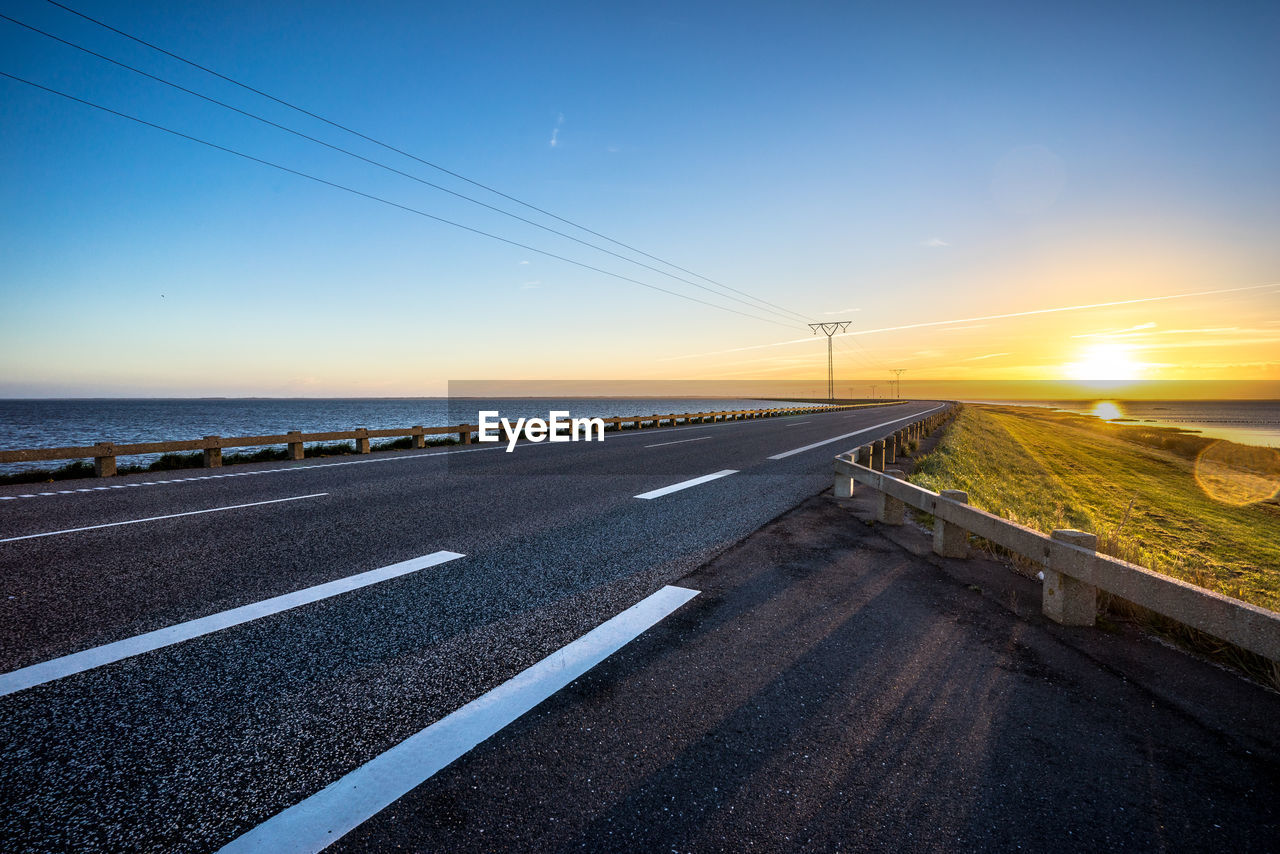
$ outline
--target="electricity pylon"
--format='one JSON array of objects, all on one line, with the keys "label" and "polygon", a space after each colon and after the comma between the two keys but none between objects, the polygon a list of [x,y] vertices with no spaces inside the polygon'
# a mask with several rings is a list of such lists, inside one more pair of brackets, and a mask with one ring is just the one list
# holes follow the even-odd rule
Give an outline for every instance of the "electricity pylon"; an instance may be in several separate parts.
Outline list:
[{"label": "electricity pylon", "polygon": [[894,374],[895,378],[893,381],[895,388],[895,398],[900,398],[900,380],[901,374],[905,372],[908,369],[890,369],[890,372]]},{"label": "electricity pylon", "polygon": [[852,321],[844,322],[834,322],[812,323],[808,324],[815,335],[820,331],[826,334],[828,341],[828,383],[828,401],[834,401],[834,377],[832,347],[832,338],[835,333],[845,331]]}]

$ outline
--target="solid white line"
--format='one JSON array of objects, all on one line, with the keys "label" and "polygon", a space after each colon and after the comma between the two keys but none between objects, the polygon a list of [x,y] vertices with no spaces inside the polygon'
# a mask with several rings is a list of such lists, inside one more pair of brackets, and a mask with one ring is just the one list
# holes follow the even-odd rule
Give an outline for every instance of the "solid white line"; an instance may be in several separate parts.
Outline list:
[{"label": "solid white line", "polygon": [[811,421],[804,421],[802,422],[793,422],[782,425],[787,427],[792,426],[796,426],[804,424],[811,423]]},{"label": "solid white line", "polygon": [[738,470],[723,470],[718,472],[681,482],[634,496],[638,499],[652,499],[660,497],[736,473]]},{"label": "solid white line", "polygon": [[646,448],[651,448],[690,442],[713,438],[709,436],[705,436],[688,439],[679,440],[668,442],[660,443],[644,446]]},{"label": "solid white line", "polygon": [[315,794],[281,812],[224,846],[219,853],[264,852],[271,854],[315,854],[336,841],[576,679],[697,595],[698,591],[668,585],[475,700],[406,739]]},{"label": "solid white line", "polygon": [[224,511],[306,499],[327,496],[329,492],[318,493],[228,506],[117,522],[60,530],[0,539],[0,543],[10,542],[92,530],[117,526],[127,525]]},{"label": "solid white line", "polygon": [[906,416],[852,432],[848,433],[768,457],[769,460],[778,460],[816,448],[889,426],[903,421],[922,416],[943,408],[944,404],[925,411]]},{"label": "solid white line", "polygon": [[0,697],[67,676],[185,641],[207,634],[324,599],[459,558],[465,555],[449,551],[439,551],[434,553],[217,613],[55,659],[0,675]]}]

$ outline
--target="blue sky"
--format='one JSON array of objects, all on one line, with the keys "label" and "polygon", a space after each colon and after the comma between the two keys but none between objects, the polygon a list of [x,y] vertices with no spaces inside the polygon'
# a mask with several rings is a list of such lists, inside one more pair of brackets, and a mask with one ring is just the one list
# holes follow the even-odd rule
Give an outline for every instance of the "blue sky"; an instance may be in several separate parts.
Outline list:
[{"label": "blue sky", "polygon": [[[81,3],[72,7],[191,59],[716,280],[815,319],[848,318],[860,329],[1280,282],[1280,8],[1273,4],[1072,4],[521,4]],[[0,79],[0,298],[0,394],[439,394],[451,378],[824,376],[823,350],[796,344],[745,357],[739,349],[806,336],[799,319],[765,323],[682,300],[465,233]],[[1021,379],[1079,362],[1082,337],[1153,323],[1121,358],[1153,378],[1280,377],[1280,292],[1264,289],[1165,302],[867,336],[840,342],[841,374],[875,378],[900,365],[920,376]],[[0,20],[0,70],[391,200],[733,308],[742,306],[528,227],[200,102]],[[496,205],[503,200],[296,114],[105,31],[41,0],[11,0],[3,13],[202,92]]]}]

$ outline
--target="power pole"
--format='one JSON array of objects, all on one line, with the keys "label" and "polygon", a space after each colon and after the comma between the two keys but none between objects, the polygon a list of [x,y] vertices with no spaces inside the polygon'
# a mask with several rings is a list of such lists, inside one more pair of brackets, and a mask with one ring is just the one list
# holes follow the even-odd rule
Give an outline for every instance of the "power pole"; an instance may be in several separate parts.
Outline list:
[{"label": "power pole", "polygon": [[870,396],[872,400],[876,399],[876,384],[870,384],[871,395]]},{"label": "power pole", "polygon": [[895,398],[900,398],[900,375],[906,371],[906,369],[890,369],[890,372],[895,375],[895,379],[893,382],[895,386]]},{"label": "power pole", "polygon": [[834,401],[834,377],[832,347],[832,337],[838,332],[844,332],[852,321],[843,322],[834,322],[812,323],[808,324],[815,335],[820,331],[826,334],[828,340],[827,344],[828,360],[828,371],[827,388],[829,401]]}]

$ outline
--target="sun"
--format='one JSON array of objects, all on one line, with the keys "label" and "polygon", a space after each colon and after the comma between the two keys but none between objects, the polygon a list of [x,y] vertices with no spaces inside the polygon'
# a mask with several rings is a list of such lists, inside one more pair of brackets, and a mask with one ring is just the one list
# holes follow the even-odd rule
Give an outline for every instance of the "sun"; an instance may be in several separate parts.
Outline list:
[{"label": "sun", "polygon": [[1122,344],[1110,343],[1101,343],[1090,346],[1082,352],[1078,361],[1064,365],[1066,376],[1073,380],[1090,381],[1126,381],[1139,379],[1144,366],[1132,358],[1130,348]]}]

